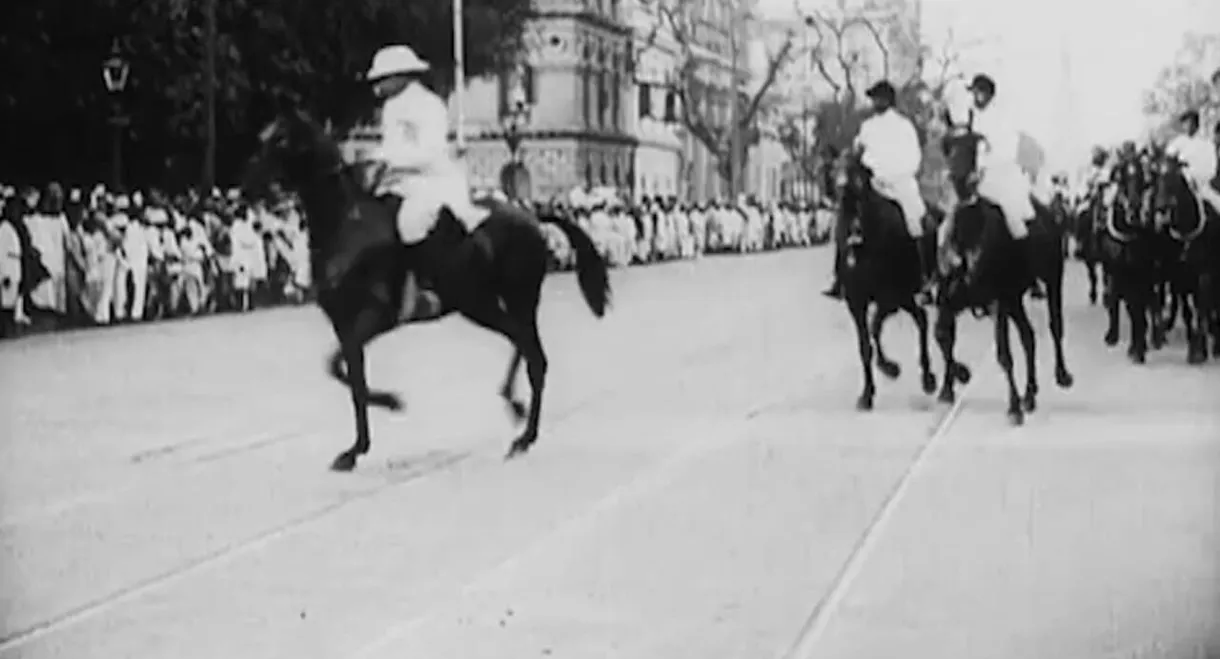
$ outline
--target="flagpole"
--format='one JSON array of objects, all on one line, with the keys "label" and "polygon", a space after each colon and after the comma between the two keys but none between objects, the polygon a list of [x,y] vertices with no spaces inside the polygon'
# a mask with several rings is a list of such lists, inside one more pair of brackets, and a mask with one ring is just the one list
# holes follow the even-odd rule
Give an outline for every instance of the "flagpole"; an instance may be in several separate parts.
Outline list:
[{"label": "flagpole", "polygon": [[459,154],[464,154],[466,147],[466,143],[464,131],[465,116],[464,105],[464,89],[465,85],[464,66],[464,36],[462,16],[463,10],[463,0],[453,0],[453,29],[454,51],[454,86],[456,118],[456,143]]}]

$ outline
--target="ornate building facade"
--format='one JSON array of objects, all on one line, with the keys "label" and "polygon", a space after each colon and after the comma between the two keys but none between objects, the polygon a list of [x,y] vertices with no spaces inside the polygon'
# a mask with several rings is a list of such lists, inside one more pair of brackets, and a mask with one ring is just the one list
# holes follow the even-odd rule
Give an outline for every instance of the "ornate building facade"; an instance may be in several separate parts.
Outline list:
[{"label": "ornate building facade", "polygon": [[[527,29],[527,50],[522,68],[496,78],[472,80],[465,95],[465,131],[468,143],[466,159],[472,185],[477,189],[499,189],[501,170],[510,160],[505,123],[517,101],[523,101],[530,114],[520,130],[521,143],[519,155],[530,177],[530,189],[521,193],[524,198],[544,200],[567,195],[576,187],[616,186],[627,195],[635,182],[634,155],[636,141],[630,132],[628,98],[632,88],[632,32],[621,0],[535,0],[538,15]],[[456,113],[450,114],[456,126]]]}]

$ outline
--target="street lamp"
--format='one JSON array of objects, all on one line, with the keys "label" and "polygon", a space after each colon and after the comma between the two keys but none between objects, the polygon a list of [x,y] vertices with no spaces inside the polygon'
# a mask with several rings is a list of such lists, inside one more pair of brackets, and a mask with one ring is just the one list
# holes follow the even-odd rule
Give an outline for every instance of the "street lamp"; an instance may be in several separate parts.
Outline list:
[{"label": "street lamp", "polygon": [[122,174],[122,163],[121,156],[123,128],[128,125],[130,120],[122,112],[120,96],[126,88],[130,71],[130,64],[123,56],[117,38],[112,45],[110,56],[103,62],[102,69],[103,81],[111,99],[111,112],[110,123],[112,130],[112,186],[116,189],[121,188]]},{"label": "street lamp", "polygon": [[518,88],[506,112],[501,118],[501,126],[504,138],[509,149],[509,160],[501,171],[501,185],[509,199],[517,200],[522,192],[529,188],[529,174],[520,158],[520,150],[524,135],[524,130],[531,120],[532,107],[527,101],[523,90]]}]

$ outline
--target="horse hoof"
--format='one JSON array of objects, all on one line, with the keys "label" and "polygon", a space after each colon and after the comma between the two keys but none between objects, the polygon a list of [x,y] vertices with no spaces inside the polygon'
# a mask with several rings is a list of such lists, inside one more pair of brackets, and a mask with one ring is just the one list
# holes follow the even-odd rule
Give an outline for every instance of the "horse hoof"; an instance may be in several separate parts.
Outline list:
[{"label": "horse hoof", "polygon": [[510,460],[523,455],[527,453],[533,444],[533,440],[526,437],[521,437],[514,441],[511,446],[505,457],[505,460]]},{"label": "horse hoof", "polygon": [[1187,362],[1190,365],[1197,365],[1205,363],[1206,359],[1204,355],[1197,351],[1191,350],[1188,355]]},{"label": "horse hoof", "polygon": [[1014,410],[1010,410],[1007,415],[1010,425],[1017,427],[1024,425],[1024,413],[1019,409]]},{"label": "horse hoof", "polygon": [[1141,365],[1146,363],[1146,358],[1144,352],[1138,352],[1134,351],[1129,354],[1130,359],[1134,364]]},{"label": "horse hoof", "polygon": [[368,402],[369,406],[387,409],[394,412],[399,412],[405,409],[405,404],[401,398],[397,395],[392,393],[377,393],[369,395]]},{"label": "horse hoof", "polygon": [[1112,347],[1118,344],[1119,338],[1116,332],[1107,332],[1103,339],[1106,346]]},{"label": "horse hoof", "polygon": [[1071,388],[1074,383],[1074,377],[1066,370],[1058,370],[1056,373],[1056,382],[1059,387],[1064,389]]},{"label": "horse hoof", "polygon": [[923,392],[930,395],[936,391],[937,385],[936,375],[931,372],[925,372],[922,377],[922,384]]},{"label": "horse hoof", "polygon": [[355,468],[357,461],[357,457],[355,453],[350,451],[346,451],[336,456],[331,465],[331,470],[338,472],[350,472]]},{"label": "horse hoof", "polygon": [[959,363],[955,365],[955,370],[954,377],[960,384],[964,385],[969,384],[972,378],[972,373],[968,366]]},{"label": "horse hoof", "polygon": [[956,402],[956,397],[954,392],[949,390],[942,390],[938,397],[938,401],[945,404],[952,404]]},{"label": "horse hoof", "polygon": [[886,361],[878,362],[878,368],[884,376],[892,380],[898,378],[901,374],[901,368],[898,363]]},{"label": "horse hoof", "polygon": [[859,411],[871,411],[873,408],[873,396],[862,395],[857,399],[856,408]]},{"label": "horse hoof", "polygon": [[1037,405],[1036,395],[1026,395],[1023,401],[1023,408],[1026,413],[1031,413],[1036,411]]},{"label": "horse hoof", "polygon": [[516,422],[520,422],[525,419],[527,412],[525,405],[521,401],[513,400],[505,400],[510,414]]}]

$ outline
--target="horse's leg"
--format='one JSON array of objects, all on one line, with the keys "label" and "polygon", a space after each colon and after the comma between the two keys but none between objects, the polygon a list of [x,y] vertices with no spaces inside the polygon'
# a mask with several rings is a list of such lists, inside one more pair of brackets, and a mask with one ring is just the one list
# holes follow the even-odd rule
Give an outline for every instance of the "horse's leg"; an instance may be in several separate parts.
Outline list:
[{"label": "horse's leg", "polygon": [[1018,299],[1013,305],[1011,318],[1017,330],[1018,336],[1023,348],[1025,356],[1026,383],[1024,395],[1022,400],[1025,412],[1032,412],[1036,410],[1039,390],[1037,371],[1036,346],[1036,338],[1031,321],[1022,301]]},{"label": "horse's leg", "polygon": [[515,395],[515,386],[518,372],[523,359],[523,355],[520,350],[515,349],[508,368],[504,382],[500,390],[500,395],[505,402],[516,421],[520,421],[526,417],[526,407]]},{"label": "horse's leg", "polygon": [[956,401],[955,384],[959,383],[965,385],[970,381],[972,374],[968,367],[956,361],[954,354],[956,338],[956,315],[943,304],[938,310],[934,331],[935,337],[941,352],[945,370],[938,399],[942,403],[952,403]]},{"label": "horse's leg", "polygon": [[1011,353],[1009,330],[1009,316],[1011,312],[1008,303],[998,302],[995,306],[994,336],[997,361],[1004,372],[1008,391],[1008,407],[1007,414],[1011,425],[1021,425],[1024,420],[1024,413],[1013,373],[1013,361]]},{"label": "horse's leg", "polygon": [[879,305],[871,320],[869,330],[872,342],[875,346],[875,364],[888,379],[897,379],[901,373],[901,368],[899,364],[889,359],[884,350],[882,342],[882,332],[885,321],[896,311],[896,307],[889,305],[881,306]]},{"label": "horse's leg", "polygon": [[1095,255],[1090,252],[1084,261],[1086,271],[1088,276],[1089,292],[1089,301],[1091,305],[1096,305],[1098,297],[1098,285],[1097,264]]},{"label": "horse's leg", "polygon": [[1212,334],[1213,292],[1213,283],[1211,273],[1204,271],[1197,276],[1197,283],[1195,293],[1194,315],[1195,319],[1192,335],[1189,343],[1188,364],[1201,364],[1207,361],[1209,354],[1209,340]]},{"label": "horse's leg", "polygon": [[371,444],[368,420],[368,399],[369,393],[366,380],[364,346],[358,342],[346,342],[341,349],[342,357],[346,365],[346,378],[350,391],[354,411],[356,430],[356,438],[354,444],[334,458],[331,468],[336,471],[351,471],[356,465],[358,458],[368,452]]},{"label": "horse's leg", "polygon": [[1061,267],[1057,273],[1051,275],[1045,281],[1047,288],[1047,297],[1048,323],[1052,339],[1055,363],[1055,374],[1056,384],[1061,388],[1069,388],[1073,386],[1074,379],[1067,366],[1063,345],[1064,334],[1063,285],[1063,271]]},{"label": "horse's leg", "polygon": [[872,410],[875,394],[875,386],[873,370],[873,341],[869,331],[867,316],[869,305],[867,300],[849,298],[848,306],[857,335],[859,357],[863,373],[864,386],[856,405],[857,409],[863,411]]},{"label": "horse's leg", "polygon": [[1127,293],[1125,297],[1125,304],[1130,324],[1130,336],[1128,354],[1129,358],[1136,364],[1142,364],[1146,362],[1148,329],[1147,325],[1148,301],[1151,291],[1147,289],[1148,283],[1141,272],[1133,272],[1128,284]]},{"label": "horse's leg", "polygon": [[1106,285],[1103,294],[1104,305],[1107,315],[1107,330],[1104,336],[1104,343],[1108,346],[1114,347],[1119,341],[1120,336],[1119,319],[1119,303],[1125,288],[1122,274],[1112,271],[1105,273]]},{"label": "horse's leg", "polygon": [[1162,266],[1159,261],[1153,265],[1152,274],[1152,288],[1148,306],[1147,320],[1151,336],[1151,349],[1156,350],[1162,349],[1166,344],[1164,327],[1161,321],[1164,309],[1166,283]]},{"label": "horse's leg", "polygon": [[917,326],[919,343],[919,363],[921,371],[921,382],[924,393],[931,394],[935,392],[937,387],[936,377],[931,367],[929,345],[929,327],[927,313],[923,307],[909,300],[902,307],[911,317]]},{"label": "horse's leg", "polygon": [[510,458],[528,451],[537,440],[543,396],[548,368],[548,361],[539,336],[536,321],[529,323],[522,333],[518,350],[522,352],[527,365],[527,373],[531,388],[531,396],[526,427],[520,436],[514,440],[506,457]]},{"label": "horse's leg", "polygon": [[543,392],[547,367],[547,360],[542,348],[535,320],[523,321],[516,318],[521,312],[510,315],[495,298],[490,297],[476,304],[463,305],[459,307],[462,314],[479,326],[502,335],[512,343],[515,350],[526,363],[532,391],[526,429],[512,444],[507,457],[513,457],[528,450],[537,439]]}]

